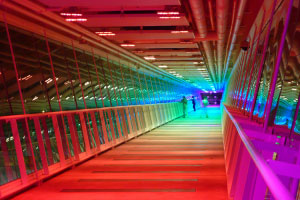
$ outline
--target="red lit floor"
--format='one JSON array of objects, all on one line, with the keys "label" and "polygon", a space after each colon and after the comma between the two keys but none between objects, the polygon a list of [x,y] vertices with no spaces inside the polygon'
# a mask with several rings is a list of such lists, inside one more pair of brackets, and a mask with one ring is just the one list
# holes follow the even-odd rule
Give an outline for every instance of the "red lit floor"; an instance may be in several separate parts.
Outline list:
[{"label": "red lit floor", "polygon": [[208,200],[227,199],[227,191],[220,120],[220,113],[215,109],[209,112],[209,119],[203,118],[201,112],[192,113],[185,119],[181,118],[141,136],[103,154],[43,183],[41,186],[35,187],[15,197],[14,199],[38,200],[45,199],[58,200],[56,199],[89,200],[95,199],[108,200],[136,200],[134,199],[147,200],[153,199],[174,200],[180,199],[189,200]]}]

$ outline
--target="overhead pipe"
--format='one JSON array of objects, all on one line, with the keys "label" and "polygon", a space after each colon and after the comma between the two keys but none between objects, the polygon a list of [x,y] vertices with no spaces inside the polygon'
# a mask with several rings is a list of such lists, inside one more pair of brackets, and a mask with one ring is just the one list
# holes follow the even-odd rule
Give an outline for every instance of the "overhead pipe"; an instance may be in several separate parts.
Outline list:
[{"label": "overhead pipe", "polygon": [[196,27],[197,27],[198,33],[201,38],[205,38],[207,35],[207,31],[206,20],[204,12],[203,1],[201,0],[189,0],[189,3],[191,7],[195,23]]},{"label": "overhead pipe", "polygon": [[212,4],[212,0],[209,0],[208,3],[209,10],[210,20],[211,25],[212,29],[212,31],[215,31],[214,17],[213,12]]},{"label": "overhead pipe", "polygon": [[[227,61],[227,57],[229,49],[229,46],[232,36],[233,29],[236,16],[236,10],[237,0],[234,0],[233,5],[232,11],[232,15],[230,29],[228,37],[226,46],[225,55],[224,66]],[[223,72],[225,70],[224,68]]]},{"label": "overhead pipe", "polygon": [[224,56],[225,40],[225,36],[227,24],[228,14],[228,10],[229,0],[217,0],[216,3],[216,8],[217,32],[218,36],[217,47],[217,70],[218,78],[219,82],[221,82],[222,72],[223,67],[224,69],[223,63],[224,65]]},{"label": "overhead pipe", "polygon": [[[189,0],[190,7],[191,7],[195,23],[200,38],[205,38],[207,35],[207,29],[204,9],[202,0]],[[202,42],[204,49],[208,62],[209,69],[211,73],[211,76],[213,80],[217,81],[215,76],[215,72],[213,59],[213,55],[210,42],[208,41],[202,41]]]},{"label": "overhead pipe", "polygon": [[184,44],[191,44],[195,42],[212,41],[217,41],[218,39],[218,38],[217,34],[213,33],[209,33],[204,37],[195,36],[194,38],[182,39],[139,39],[125,40],[129,43],[140,44],[162,44],[160,43],[169,44],[179,43]]},{"label": "overhead pipe", "polygon": [[247,1],[248,0],[241,0],[239,6],[234,29],[231,42],[229,51],[226,64],[224,73],[222,81],[223,79],[224,83],[223,86],[224,88],[226,73],[227,73],[230,60],[231,55],[234,47],[234,45],[236,41],[239,28],[242,21],[242,20],[244,13],[245,8]]}]

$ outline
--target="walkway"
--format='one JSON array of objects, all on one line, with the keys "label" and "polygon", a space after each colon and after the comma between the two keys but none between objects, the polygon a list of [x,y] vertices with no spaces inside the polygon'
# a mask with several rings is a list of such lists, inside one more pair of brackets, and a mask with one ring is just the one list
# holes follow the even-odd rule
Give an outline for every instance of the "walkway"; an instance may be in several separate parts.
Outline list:
[{"label": "walkway", "polygon": [[114,149],[104,153],[93,159],[46,182],[39,186],[25,192],[14,199],[21,199],[31,200],[38,199],[55,199],[90,200],[94,199],[109,200],[133,200],[138,199],[142,200],[163,199],[208,200],[227,199],[226,179],[223,152],[223,147],[220,122],[220,114],[218,109],[209,110],[210,119],[201,118],[201,111],[190,114],[188,118],[182,118],[178,119],[126,143]]}]

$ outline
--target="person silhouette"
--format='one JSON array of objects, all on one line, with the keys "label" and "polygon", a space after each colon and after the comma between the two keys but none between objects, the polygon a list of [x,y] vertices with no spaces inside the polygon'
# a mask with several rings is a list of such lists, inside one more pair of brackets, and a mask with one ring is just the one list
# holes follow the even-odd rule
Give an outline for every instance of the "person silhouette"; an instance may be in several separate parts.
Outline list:
[{"label": "person silhouette", "polygon": [[196,103],[195,98],[196,97],[192,96],[192,102],[194,111],[196,111]]},{"label": "person silhouette", "polygon": [[187,100],[185,96],[184,95],[181,101],[181,102],[183,105],[183,117],[184,119],[187,115]]},{"label": "person silhouette", "polygon": [[207,109],[208,103],[207,97],[204,97],[202,101],[203,106],[203,110],[206,116],[207,119],[208,117]]}]

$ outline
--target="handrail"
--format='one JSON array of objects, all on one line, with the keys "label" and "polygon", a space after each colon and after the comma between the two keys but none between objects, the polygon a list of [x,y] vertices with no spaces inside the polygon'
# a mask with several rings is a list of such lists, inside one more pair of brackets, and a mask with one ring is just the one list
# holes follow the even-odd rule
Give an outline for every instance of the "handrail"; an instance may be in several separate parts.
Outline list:
[{"label": "handrail", "polygon": [[123,109],[121,108],[127,109],[137,107],[147,106],[151,106],[164,104],[175,103],[179,103],[177,102],[165,102],[167,103],[152,104],[134,105],[119,106],[109,107],[95,108],[91,108],[75,110],[56,111],[52,112],[37,113],[29,114],[20,114],[4,116],[0,116],[0,120],[18,119],[25,118],[31,118],[39,116],[43,116],[48,117],[54,115],[60,115],[74,113],[92,112],[99,111],[110,110]]},{"label": "handrail", "polygon": [[290,193],[282,183],[278,177],[271,168],[265,160],[256,149],[244,131],[239,124],[231,114],[228,110],[226,105],[224,105],[224,109],[230,118],[233,124],[234,124],[241,139],[252,159],[254,163],[265,182],[275,199],[282,200],[294,200],[293,196]]}]

